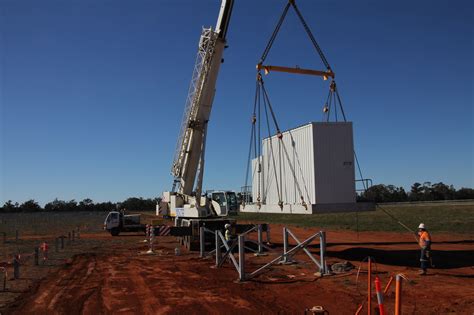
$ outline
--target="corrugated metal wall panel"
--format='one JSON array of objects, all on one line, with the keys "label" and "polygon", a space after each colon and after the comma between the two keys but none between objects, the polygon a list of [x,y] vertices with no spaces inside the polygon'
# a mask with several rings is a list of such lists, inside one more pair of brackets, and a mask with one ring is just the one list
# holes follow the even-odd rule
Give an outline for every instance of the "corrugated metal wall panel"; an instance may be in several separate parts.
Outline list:
[{"label": "corrugated metal wall panel", "polygon": [[301,204],[301,195],[307,204],[315,203],[314,174],[314,160],[312,147],[313,139],[312,125],[308,124],[285,132],[281,141],[275,136],[263,140],[262,147],[262,185],[262,190],[263,200],[268,204],[277,204],[280,200],[285,204]]},{"label": "corrugated metal wall panel", "polygon": [[285,204],[302,204],[301,195],[307,204],[344,203],[355,202],[355,178],[354,165],[352,123],[328,123],[324,122],[318,123],[314,122],[285,132],[281,141],[275,136],[262,140],[261,172],[259,178],[257,170],[258,159],[252,160],[252,192],[255,203],[259,194],[263,203],[277,205],[280,200]]},{"label": "corrugated metal wall panel", "polygon": [[316,192],[316,203],[342,203],[355,202],[355,186],[354,155],[352,126],[352,122],[330,122],[328,123],[313,123],[314,152]]},{"label": "corrugated metal wall panel", "polygon": [[257,202],[257,197],[259,196],[258,191],[259,187],[258,186],[258,174],[257,170],[258,162],[258,158],[254,158],[253,160],[252,158],[252,194],[253,202]]}]

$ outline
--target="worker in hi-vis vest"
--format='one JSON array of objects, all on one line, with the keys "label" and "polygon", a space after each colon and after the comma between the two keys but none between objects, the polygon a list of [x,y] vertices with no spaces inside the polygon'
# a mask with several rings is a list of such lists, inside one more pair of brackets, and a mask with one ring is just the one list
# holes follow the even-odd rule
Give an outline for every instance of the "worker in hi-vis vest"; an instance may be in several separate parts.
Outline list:
[{"label": "worker in hi-vis vest", "polygon": [[420,223],[417,234],[419,240],[418,240],[420,248],[421,248],[420,263],[421,266],[420,275],[426,275],[430,260],[431,242],[431,237],[428,231],[427,231],[424,223]]},{"label": "worker in hi-vis vest", "polygon": [[232,240],[233,239],[233,235],[231,229],[231,224],[227,223],[224,227],[225,227],[225,240],[228,242]]}]

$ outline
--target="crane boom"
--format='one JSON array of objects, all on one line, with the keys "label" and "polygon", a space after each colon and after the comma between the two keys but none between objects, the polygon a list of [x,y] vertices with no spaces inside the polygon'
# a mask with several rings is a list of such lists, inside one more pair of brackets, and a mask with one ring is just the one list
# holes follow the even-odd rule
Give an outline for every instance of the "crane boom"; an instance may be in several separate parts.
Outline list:
[{"label": "crane boom", "polygon": [[[172,167],[172,173],[179,185],[178,193],[184,195],[192,195],[193,191],[199,196],[202,189],[202,180],[204,169],[204,158],[207,124],[210,117],[215,91],[215,87],[226,42],[226,35],[230,19],[233,6],[233,0],[222,0],[218,19],[215,30],[211,28],[203,28],[200,38],[196,61],[187,99],[174,159]],[[199,172],[199,179],[194,190],[194,185]]]}]

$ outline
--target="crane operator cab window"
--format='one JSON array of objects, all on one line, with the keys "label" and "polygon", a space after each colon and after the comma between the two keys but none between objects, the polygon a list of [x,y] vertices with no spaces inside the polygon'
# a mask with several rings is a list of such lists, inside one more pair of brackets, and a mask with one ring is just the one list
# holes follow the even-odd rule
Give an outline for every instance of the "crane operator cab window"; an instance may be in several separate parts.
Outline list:
[{"label": "crane operator cab window", "polygon": [[238,202],[236,194],[232,192],[231,192],[227,193],[227,194],[229,205],[230,207],[234,207],[238,205]]},{"label": "crane operator cab window", "polygon": [[213,193],[212,195],[212,199],[216,202],[222,207],[225,207],[227,203],[226,200],[225,194],[223,193]]}]

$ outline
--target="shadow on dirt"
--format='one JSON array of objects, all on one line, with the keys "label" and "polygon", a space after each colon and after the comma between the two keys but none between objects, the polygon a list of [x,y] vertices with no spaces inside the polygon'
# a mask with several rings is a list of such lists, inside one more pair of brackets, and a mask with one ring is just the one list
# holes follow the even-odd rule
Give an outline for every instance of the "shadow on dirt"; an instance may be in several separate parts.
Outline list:
[{"label": "shadow on dirt", "polygon": [[[395,245],[414,244],[414,242],[365,242],[361,243],[327,243],[327,256],[341,259],[342,260],[361,261],[368,256],[373,257],[377,263],[396,266],[415,267],[420,267],[420,250],[416,249],[407,250],[391,249],[384,249],[364,247],[359,247],[365,245],[369,246],[382,245]],[[469,244],[474,243],[474,240],[463,240],[457,241],[438,242],[433,244],[434,250],[431,251],[433,265],[438,269],[453,269],[457,268],[470,267],[474,266],[474,250],[436,250],[436,244]],[[307,247],[315,254],[319,256],[319,244],[312,244]],[[350,246],[354,247],[338,251],[330,250],[330,246],[340,246],[338,245]],[[284,248],[282,243],[273,243],[271,247],[279,250]]]},{"label": "shadow on dirt", "polygon": [[[389,250],[369,248],[359,247],[355,247],[339,251],[327,251],[327,256],[331,257],[335,257],[343,260],[362,261],[365,257],[370,256],[374,258],[377,263],[388,265],[412,267],[419,267],[420,250]],[[474,250],[432,250],[432,261],[436,268],[445,269],[452,269],[456,268],[469,267],[474,265]]]},{"label": "shadow on dirt", "polygon": [[[338,243],[327,243],[326,247],[344,245],[350,246],[365,245],[405,245],[416,244],[416,242],[414,241],[409,241],[407,242],[368,242]],[[458,240],[454,241],[433,242],[433,247],[437,244],[474,244],[474,240]]]}]

